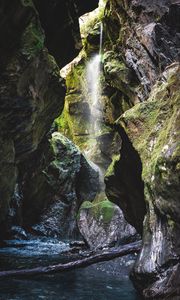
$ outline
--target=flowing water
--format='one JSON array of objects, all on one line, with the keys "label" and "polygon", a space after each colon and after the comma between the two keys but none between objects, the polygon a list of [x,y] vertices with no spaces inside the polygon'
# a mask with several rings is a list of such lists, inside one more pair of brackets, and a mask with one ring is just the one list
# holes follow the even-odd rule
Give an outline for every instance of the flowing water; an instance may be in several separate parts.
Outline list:
[{"label": "flowing water", "polygon": [[101,22],[100,29],[100,36],[99,49],[99,53],[96,53],[90,60],[87,64],[86,69],[86,73],[87,89],[90,106],[91,120],[92,128],[92,132],[97,135],[100,130],[100,123],[102,120],[102,115],[101,94],[101,85],[100,81],[101,73],[101,58],[102,54],[103,36],[103,26]]},{"label": "flowing water", "polygon": [[102,113],[101,112],[100,100],[101,92],[100,80],[101,64],[101,58],[100,54],[95,54],[88,63],[87,66],[86,73],[88,88],[89,99],[90,105],[91,121],[92,127],[92,131],[96,134],[98,133],[100,129],[99,124],[101,117]]},{"label": "flowing water", "polygon": [[[133,287],[128,277],[129,270],[130,270],[134,261],[134,255],[129,255],[129,256],[111,261],[97,264],[86,268],[73,271],[69,271],[59,274],[41,275],[26,278],[10,279],[0,279],[0,300],[31,300],[42,299],[55,300],[59,299],[76,300],[138,300],[140,299]],[[62,253],[70,248],[67,242],[63,243],[55,239],[39,238],[26,241],[16,240],[8,242],[5,248],[0,248],[0,270],[19,268],[25,268],[51,264],[73,260]]]},{"label": "flowing water", "polygon": [[91,134],[90,139],[93,135],[94,140],[94,144],[91,143],[89,149],[86,149],[85,154],[93,168],[98,171],[99,175],[100,188],[102,192],[105,190],[104,179],[104,170],[98,165],[96,161],[97,159],[96,155],[100,152],[100,150],[97,143],[96,138],[101,132],[101,128],[103,120],[103,110],[101,98],[102,94],[101,83],[100,81],[101,77],[101,71],[103,42],[103,26],[101,22],[100,27],[99,52],[92,56],[87,64],[86,69],[86,83],[87,85],[84,91],[85,97],[87,98],[90,105],[90,112],[91,128],[90,132]]}]

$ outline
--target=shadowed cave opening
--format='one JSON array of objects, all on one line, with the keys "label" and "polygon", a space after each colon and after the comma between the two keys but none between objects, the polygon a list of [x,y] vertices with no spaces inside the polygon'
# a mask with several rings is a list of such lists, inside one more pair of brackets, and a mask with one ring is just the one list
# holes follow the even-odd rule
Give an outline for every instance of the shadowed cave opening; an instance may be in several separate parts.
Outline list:
[{"label": "shadowed cave opening", "polygon": [[120,152],[120,159],[116,163],[114,167],[114,176],[111,176],[105,179],[106,187],[106,191],[109,198],[114,202],[121,207],[128,222],[136,228],[138,232],[142,234],[143,228],[143,223],[144,217],[146,213],[146,206],[144,198],[144,183],[142,179],[142,165],[140,157],[138,153],[134,148],[125,131],[122,127],[118,126],[117,125],[117,129],[120,135],[122,140],[122,144]]}]

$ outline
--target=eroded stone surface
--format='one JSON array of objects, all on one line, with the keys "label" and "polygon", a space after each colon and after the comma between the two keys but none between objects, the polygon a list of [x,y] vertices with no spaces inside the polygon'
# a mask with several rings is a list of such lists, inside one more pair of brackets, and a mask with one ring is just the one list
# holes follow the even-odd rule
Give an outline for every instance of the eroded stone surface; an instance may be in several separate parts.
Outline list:
[{"label": "eroded stone surface", "polygon": [[[138,104],[133,108],[125,113],[120,119],[120,123],[124,128],[131,140],[142,161],[142,176],[145,187],[145,200],[147,204],[147,213],[144,223],[143,247],[139,259],[137,260],[133,275],[135,281],[138,288],[143,289],[144,297],[156,297],[159,295],[170,297],[170,293],[178,293],[179,282],[178,277],[178,262],[180,254],[180,246],[178,240],[180,227],[179,220],[180,211],[179,200],[179,164],[180,160],[179,147],[179,136],[180,132],[179,121],[179,103],[180,105],[179,91],[180,73],[178,64],[173,64],[162,74],[162,80],[157,83],[152,91],[150,97],[146,103]],[[144,276],[150,280],[144,281]]]},{"label": "eroded stone surface", "polygon": [[[44,169],[40,169],[36,174],[31,175],[35,178],[29,180],[28,185],[23,187],[27,200],[24,209],[27,211],[23,213],[26,217],[26,223],[29,219],[30,224],[35,216],[41,215],[36,225],[33,226],[33,229],[42,234],[52,236],[67,238],[78,236],[78,233],[76,220],[79,207],[84,199],[93,200],[98,190],[99,186],[98,174],[88,163],[77,147],[73,143],[58,132],[54,132],[50,141],[50,145],[51,159],[48,165]],[[33,193],[35,182],[41,179],[36,193]],[[37,201],[39,201],[38,207],[42,209],[38,214],[36,207],[37,205]]]},{"label": "eroded stone surface", "polygon": [[101,248],[129,242],[136,238],[136,231],[134,227],[127,223],[120,208],[116,205],[106,199],[102,200],[104,201],[92,202],[84,201],[80,208],[78,218],[78,226],[81,233],[90,248],[93,249]]},{"label": "eroded stone surface", "polygon": [[[76,6],[72,1],[61,1],[55,8],[56,15],[49,1],[24,1],[16,0],[12,2],[3,0],[0,5],[0,15],[1,19],[0,30],[1,45],[0,54],[0,66],[1,70],[0,87],[0,138],[3,144],[0,156],[1,165],[0,186],[1,191],[0,204],[1,209],[0,216],[0,222],[6,220],[10,203],[14,190],[16,182],[21,185],[21,180],[29,177],[28,173],[29,169],[36,171],[36,160],[39,161],[37,165],[45,163],[41,150],[46,147],[47,141],[46,136],[51,126],[53,121],[61,112],[64,104],[65,88],[64,82],[59,75],[59,68],[56,63],[55,58],[61,66],[62,66],[80,51],[81,43],[78,21],[79,14],[96,6],[96,1],[92,1],[91,5],[80,4],[79,1]],[[65,39],[69,42],[71,47],[66,51],[61,45],[63,44],[58,42],[68,34],[70,36]],[[43,21],[48,11],[48,16],[46,26]],[[31,160],[31,168],[27,163]],[[59,46],[63,49],[59,52]],[[50,55],[54,55],[55,59]],[[57,15],[59,22],[57,22]]]}]

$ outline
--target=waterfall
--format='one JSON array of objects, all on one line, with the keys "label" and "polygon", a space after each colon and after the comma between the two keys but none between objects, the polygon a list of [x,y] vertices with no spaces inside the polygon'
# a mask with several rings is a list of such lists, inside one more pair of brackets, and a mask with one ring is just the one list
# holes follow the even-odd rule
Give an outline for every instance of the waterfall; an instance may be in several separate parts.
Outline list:
[{"label": "waterfall", "polygon": [[[86,80],[87,84],[86,91],[90,106],[90,116],[91,124],[90,133],[94,136],[92,137],[96,138],[100,132],[101,130],[101,125],[103,117],[103,110],[101,98],[102,94],[101,83],[100,84],[101,72],[102,51],[103,41],[103,26],[101,22],[100,28],[99,51],[99,53],[96,53],[90,60],[87,64],[86,69]],[[94,168],[99,174],[99,178],[100,188],[101,191],[104,191],[105,187],[104,182],[104,173],[98,164],[96,164],[96,160],[93,157],[94,152],[100,151],[98,148],[97,141],[95,144],[90,146],[90,147],[85,153],[86,157],[90,160],[92,160],[91,164]]]},{"label": "waterfall", "polygon": [[101,85],[100,87],[100,68],[101,70],[100,62],[101,64],[100,55],[96,54],[89,62],[87,66],[87,76],[88,90],[90,106],[91,117],[92,131],[92,132],[96,134],[100,130],[99,125],[99,120],[101,116],[100,107]]},{"label": "waterfall", "polygon": [[103,23],[101,23],[100,26],[100,46],[99,51],[100,57],[102,55],[102,51],[103,41]]},{"label": "waterfall", "polygon": [[101,22],[100,29],[100,38],[99,49],[99,53],[95,54],[90,60],[87,65],[86,70],[87,91],[88,91],[90,106],[91,118],[92,130],[94,134],[98,134],[100,130],[100,124],[99,124],[102,119],[101,95],[101,86],[100,82],[101,70],[101,57],[102,53],[103,33],[103,27]]}]

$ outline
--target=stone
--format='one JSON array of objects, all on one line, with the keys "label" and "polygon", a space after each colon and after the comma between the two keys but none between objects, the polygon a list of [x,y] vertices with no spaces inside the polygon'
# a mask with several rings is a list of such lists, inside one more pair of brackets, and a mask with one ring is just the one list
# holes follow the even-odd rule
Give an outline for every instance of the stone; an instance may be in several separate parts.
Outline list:
[{"label": "stone", "polygon": [[108,199],[112,201],[122,209],[125,217],[128,222],[133,226],[134,226],[139,233],[142,234],[143,228],[143,222],[146,211],[146,208],[144,198],[144,184],[141,175],[142,169],[142,165],[141,161],[137,152],[132,145],[128,137],[122,128],[119,128],[119,133],[121,137],[122,141],[122,145],[120,151],[120,155],[115,155],[111,164],[107,170],[105,176],[106,192]]},{"label": "stone", "polygon": [[15,152],[13,140],[6,138],[0,138],[0,145],[1,143],[0,154],[1,159],[0,162],[0,167],[1,171],[0,178],[0,185],[1,189],[0,190],[0,219],[2,223],[1,226],[1,235],[4,235],[5,230],[7,226],[6,220],[9,207],[11,201],[11,197],[13,193],[16,180],[17,176],[17,169],[15,163]]},{"label": "stone", "polygon": [[[50,142],[52,154],[52,159],[47,167],[40,172],[44,174],[44,180],[37,193],[34,198],[33,194],[29,196],[29,203],[31,212],[31,214],[36,214],[36,199],[38,198],[46,204],[41,212],[41,216],[37,224],[32,227],[36,232],[49,236],[67,238],[78,237],[78,231],[76,221],[78,210],[81,204],[84,199],[93,200],[98,190],[99,186],[98,174],[88,163],[77,147],[69,140],[61,134],[57,132],[53,132]],[[47,195],[45,191],[49,191]],[[37,174],[38,178],[39,174]]]},{"label": "stone", "polygon": [[[156,80],[158,75],[172,62],[179,59],[179,23],[174,21],[179,17],[179,4],[174,1],[158,0],[160,1],[122,1],[115,0],[107,2],[106,17],[104,21],[105,35],[104,33],[105,47],[105,64],[107,62],[107,66],[105,72],[107,79],[111,85],[119,85],[125,94],[129,93],[128,98],[128,102],[133,103],[147,99],[150,91]],[[121,73],[120,79],[126,69],[126,74],[132,74],[130,86],[127,89],[123,82],[118,82],[118,78],[115,71],[117,68],[117,73]],[[108,73],[108,68],[112,63],[112,72]]]},{"label": "stone", "polygon": [[[0,86],[0,141],[2,141],[2,150],[0,153],[0,164],[1,168],[0,181],[0,188],[1,192],[0,203],[0,223],[1,229],[0,236],[5,233],[6,221],[8,214],[9,207],[17,182],[20,186],[25,183],[24,180],[29,177],[28,171],[39,172],[36,170],[37,154],[41,164],[44,164],[43,156],[45,151],[39,152],[46,147],[47,139],[46,135],[49,131],[54,120],[61,112],[64,106],[65,86],[64,82],[59,74],[59,68],[56,62],[62,67],[75,56],[79,51],[81,47],[81,41],[78,21],[79,15],[89,9],[95,8],[97,4],[96,0],[93,1],[89,4],[75,3],[71,1],[53,1],[53,2],[37,0],[16,0],[12,2],[9,0],[2,0],[0,4],[0,17],[2,22],[0,25],[0,37],[1,41],[0,56],[0,67],[1,71]],[[67,41],[67,52],[62,45],[61,40]],[[34,165],[29,167],[29,160]],[[36,183],[41,183],[42,176]],[[36,192],[38,187],[34,185]],[[23,203],[27,200],[23,197]]]},{"label": "stone", "polygon": [[103,65],[102,67],[101,78],[102,92],[99,100],[101,107],[99,110],[102,117],[99,118],[98,123],[99,128],[97,132],[94,129],[93,115],[91,111],[91,100],[88,92],[87,75],[87,67],[88,63],[93,56],[99,52],[100,30],[103,9],[100,9],[85,16],[83,16],[86,26],[81,25],[81,31],[83,34],[83,48],[78,57],[67,66],[63,72],[65,77],[67,89],[66,93],[65,104],[63,112],[55,121],[55,125],[58,131],[59,131],[72,140],[85,154],[89,159],[100,167],[104,172],[112,161],[112,158],[119,150],[121,142],[120,136],[113,130],[112,125],[115,119],[115,110],[114,106],[109,104],[112,91],[105,91],[108,89],[103,72]]},{"label": "stone", "polygon": [[135,238],[136,238],[136,231],[134,227],[127,223],[120,208],[105,198],[104,200],[98,200],[98,202],[94,201],[92,203],[88,201],[83,202],[80,208],[78,216],[78,227],[87,244],[92,250],[95,249],[113,246],[120,244],[129,242]]},{"label": "stone", "polygon": [[[120,118],[119,122],[128,135],[142,162],[142,177],[144,184],[144,190],[145,200],[147,204],[147,213],[144,220],[143,241],[143,246],[139,257],[136,262],[132,277],[137,288],[142,291],[143,295],[148,298],[149,296],[156,297],[161,295],[169,297],[174,290],[178,292],[179,283],[178,279],[178,259],[180,255],[180,246],[178,239],[180,227],[179,220],[180,210],[179,199],[180,195],[179,188],[179,165],[180,161],[179,144],[178,142],[180,133],[179,114],[179,109],[180,99],[179,94],[180,74],[179,63],[174,63],[166,69],[161,78],[153,88],[149,98],[145,103],[138,104],[128,111]],[[152,278],[148,282],[144,278]]]}]

